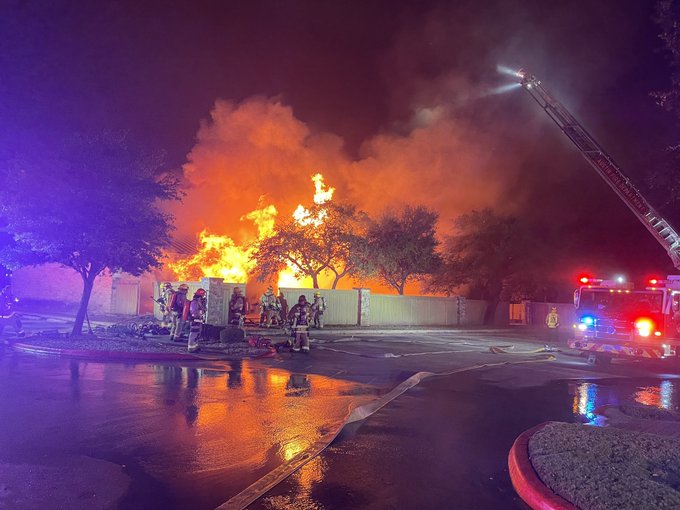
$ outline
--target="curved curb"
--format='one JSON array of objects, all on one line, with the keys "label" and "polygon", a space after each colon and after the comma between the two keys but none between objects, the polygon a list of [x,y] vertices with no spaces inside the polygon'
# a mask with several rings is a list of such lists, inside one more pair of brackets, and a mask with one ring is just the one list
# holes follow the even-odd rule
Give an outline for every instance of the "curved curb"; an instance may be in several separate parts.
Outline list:
[{"label": "curved curb", "polygon": [[176,353],[148,353],[133,351],[115,351],[64,349],[26,344],[18,343],[14,343],[9,346],[17,351],[31,354],[64,356],[82,359],[91,359],[117,361],[138,361],[142,362],[147,361],[197,361],[209,359],[190,354]]},{"label": "curved curb", "polygon": [[510,450],[508,457],[509,472],[513,487],[524,502],[534,510],[580,510],[577,506],[556,494],[540,480],[530,461],[528,447],[529,441],[533,435],[552,422],[544,422],[525,431],[517,437]]}]

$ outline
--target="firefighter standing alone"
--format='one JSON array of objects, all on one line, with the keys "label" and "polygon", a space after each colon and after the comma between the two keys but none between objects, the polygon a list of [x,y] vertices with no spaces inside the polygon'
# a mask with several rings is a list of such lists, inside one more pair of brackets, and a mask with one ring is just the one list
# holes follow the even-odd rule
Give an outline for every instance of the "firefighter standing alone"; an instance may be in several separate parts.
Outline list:
[{"label": "firefighter standing alone", "polygon": [[314,293],[314,300],[311,306],[312,315],[313,319],[313,327],[319,329],[323,328],[324,324],[323,317],[326,310],[326,304],[325,299],[318,291]]},{"label": "firefighter standing alone", "polygon": [[207,300],[206,291],[200,287],[195,293],[189,307],[191,319],[190,326],[190,332],[188,340],[188,352],[195,352],[199,350],[198,339],[201,333],[207,310]]},{"label": "firefighter standing alone", "polygon": [[555,343],[559,343],[559,332],[560,318],[556,307],[552,307],[550,311],[547,315],[545,321],[546,325],[548,328],[548,341]]},{"label": "firefighter standing alone", "polygon": [[289,313],[288,318],[293,321],[293,329],[295,333],[295,340],[292,352],[303,352],[308,353],[310,349],[308,332],[311,319],[311,306],[307,301],[305,296],[301,295],[299,298],[298,303],[292,307]]}]

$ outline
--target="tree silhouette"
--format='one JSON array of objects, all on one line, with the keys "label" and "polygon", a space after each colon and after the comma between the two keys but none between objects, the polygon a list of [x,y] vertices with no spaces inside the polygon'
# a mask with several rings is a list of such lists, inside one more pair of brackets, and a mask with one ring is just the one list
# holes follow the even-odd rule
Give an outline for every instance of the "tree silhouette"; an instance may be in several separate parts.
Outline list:
[{"label": "tree silhouette", "polygon": [[57,152],[46,157],[37,155],[25,155],[3,165],[0,175],[0,214],[6,222],[6,231],[14,236],[15,243],[0,253],[0,261],[14,267],[49,262],[59,263],[77,271],[83,279],[83,290],[72,333],[80,335],[96,277],[106,270],[113,272],[124,271],[137,276],[152,267],[158,267],[172,227],[172,217],[160,209],[162,201],[179,199],[177,180],[159,173],[161,158],[147,155],[128,141],[125,134],[108,132],[91,136],[77,136],[65,142]]},{"label": "tree silhouette", "polygon": [[420,280],[437,270],[441,260],[436,251],[438,244],[435,233],[435,228],[438,217],[437,213],[422,206],[407,206],[400,212],[388,211],[377,219],[369,222],[366,233],[366,243],[361,271],[366,276],[376,276],[403,296],[407,282]]}]

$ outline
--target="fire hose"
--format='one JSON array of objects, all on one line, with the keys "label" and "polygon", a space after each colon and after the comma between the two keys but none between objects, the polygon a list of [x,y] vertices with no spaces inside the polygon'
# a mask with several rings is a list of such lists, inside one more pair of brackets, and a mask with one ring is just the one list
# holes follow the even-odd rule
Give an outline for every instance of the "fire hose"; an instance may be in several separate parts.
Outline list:
[{"label": "fire hose", "polygon": [[323,452],[338,436],[345,426],[368,418],[396,398],[425,379],[432,377],[447,376],[478,369],[509,365],[553,361],[557,358],[552,355],[546,355],[536,359],[476,365],[442,373],[418,372],[401,383],[388,393],[373,402],[350,409],[344,420],[332,426],[331,430],[314,442],[310,448],[299,453],[290,460],[282,464],[218,507],[216,510],[244,509],[292,474]]}]

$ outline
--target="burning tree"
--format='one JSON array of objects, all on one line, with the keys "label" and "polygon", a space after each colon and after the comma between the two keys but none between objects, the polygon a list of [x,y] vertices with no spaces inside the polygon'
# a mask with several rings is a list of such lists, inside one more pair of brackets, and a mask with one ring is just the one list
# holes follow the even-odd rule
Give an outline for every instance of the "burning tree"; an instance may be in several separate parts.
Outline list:
[{"label": "burning tree", "polygon": [[437,213],[422,206],[407,206],[401,213],[389,212],[384,214],[377,220],[369,222],[366,234],[366,243],[362,257],[362,266],[357,270],[367,277],[376,276],[403,296],[407,282],[421,279],[437,270],[441,261],[435,250],[438,245],[435,228],[438,217]]},{"label": "burning tree", "polygon": [[358,227],[357,214],[353,205],[325,203],[316,204],[309,209],[297,209],[305,212],[278,224],[272,236],[264,239],[258,244],[252,256],[256,264],[255,274],[259,281],[263,281],[287,269],[291,270],[297,279],[310,277],[314,288],[319,288],[319,276],[325,272],[332,272],[335,277],[331,288],[335,288],[340,279],[351,273],[355,265],[355,248],[361,241],[361,237],[355,232]]},{"label": "burning tree", "polygon": [[177,180],[160,174],[161,158],[146,155],[128,142],[125,134],[104,133],[96,136],[75,137],[63,145],[59,153],[47,158],[32,157],[14,161],[3,167],[0,177],[0,213],[7,223],[6,230],[15,237],[16,244],[1,254],[3,262],[16,266],[53,262],[72,268],[82,276],[83,291],[72,334],[81,333],[95,279],[106,269],[138,275],[152,267],[158,267],[172,227],[172,217],[158,209],[162,201],[179,199]]}]

